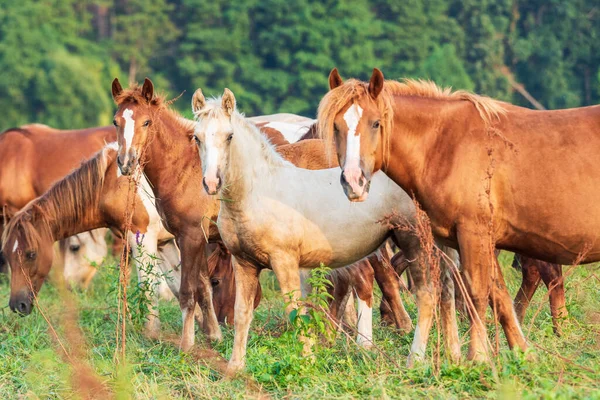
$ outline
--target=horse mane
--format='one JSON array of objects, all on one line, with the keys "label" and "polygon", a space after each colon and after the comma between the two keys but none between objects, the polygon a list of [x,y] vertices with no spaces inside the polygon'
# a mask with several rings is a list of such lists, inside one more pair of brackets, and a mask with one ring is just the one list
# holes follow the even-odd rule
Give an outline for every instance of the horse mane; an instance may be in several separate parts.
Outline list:
[{"label": "horse mane", "polygon": [[312,139],[319,139],[318,130],[318,122],[315,122],[315,123],[311,125],[305,134],[300,137],[297,141],[298,142],[305,140]]},{"label": "horse mane", "polygon": [[24,208],[14,215],[7,225],[2,238],[3,248],[8,237],[20,231],[29,246],[39,247],[42,239],[40,227],[45,234],[52,234],[55,222],[59,216],[66,216],[60,220],[61,226],[74,226],[87,215],[91,204],[98,204],[108,164],[108,152],[115,152],[114,147],[109,144],[90,159],[83,163],[80,168],[76,169],[55,184],[44,194],[28,203]]},{"label": "horse mane", "polygon": [[344,106],[364,96],[375,103],[381,114],[381,126],[383,137],[388,139],[391,132],[393,117],[393,96],[414,96],[434,99],[460,101],[468,101],[474,105],[485,125],[490,126],[493,121],[506,113],[503,103],[497,100],[462,90],[453,91],[449,88],[441,88],[432,81],[424,80],[404,79],[403,81],[385,80],[382,92],[374,101],[368,93],[368,83],[353,79],[349,79],[338,87],[328,92],[321,101],[318,108],[318,135],[329,142],[333,140],[332,136],[333,132],[334,118]]},{"label": "horse mane", "polygon": [[[245,137],[246,134],[252,137],[260,143],[260,147],[261,153],[265,158],[269,167],[273,167],[287,165],[291,165],[276,151],[275,147],[266,136],[261,133],[259,128],[253,123],[247,120],[244,114],[239,112],[236,107],[230,119],[234,131],[242,130],[246,132],[240,136]],[[229,118],[225,113],[222,107],[222,97],[217,97],[206,99],[206,103],[203,109],[195,113],[196,118],[217,118],[215,119]]]}]

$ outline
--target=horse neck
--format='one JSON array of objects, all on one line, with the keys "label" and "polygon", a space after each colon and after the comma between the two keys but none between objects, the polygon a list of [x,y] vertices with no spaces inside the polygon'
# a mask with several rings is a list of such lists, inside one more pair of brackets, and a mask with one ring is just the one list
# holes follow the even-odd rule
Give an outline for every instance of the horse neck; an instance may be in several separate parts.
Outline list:
[{"label": "horse neck", "polygon": [[146,164],[144,166],[144,172],[155,193],[156,197],[166,199],[178,183],[178,179],[173,179],[173,171],[177,171],[178,174],[187,175],[184,171],[188,171],[194,164],[198,164],[198,157],[197,152],[191,141],[191,136],[186,135],[185,127],[166,113],[160,117],[160,122],[152,131],[145,149]]},{"label": "horse neck", "polygon": [[274,167],[283,164],[281,157],[275,152],[270,143],[255,127],[250,125],[241,115],[234,115],[233,119],[234,127],[234,136],[230,146],[228,166],[225,172],[223,185],[226,189],[223,196],[234,201],[225,202],[228,208],[243,207],[245,202],[251,194],[265,185],[269,185],[269,181],[274,172]]},{"label": "horse neck", "polygon": [[[468,128],[465,124],[470,120],[481,121],[474,106],[466,101],[462,101],[409,96],[396,96],[394,100],[394,117],[389,138],[389,161],[383,164],[382,170],[409,194],[415,194],[418,199],[422,192],[425,177],[429,177],[433,174],[440,176],[444,174],[445,169],[451,165],[453,155],[451,148],[447,144],[458,131],[462,132]],[[431,168],[433,159],[440,162],[439,168]]]}]

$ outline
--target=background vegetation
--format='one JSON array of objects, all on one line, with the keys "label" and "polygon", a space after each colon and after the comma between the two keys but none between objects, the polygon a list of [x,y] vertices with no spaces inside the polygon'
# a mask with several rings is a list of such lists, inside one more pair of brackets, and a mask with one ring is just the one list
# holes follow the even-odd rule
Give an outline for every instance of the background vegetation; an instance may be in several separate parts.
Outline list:
[{"label": "background vegetation", "polygon": [[82,127],[109,123],[113,110],[110,94],[110,82],[116,75],[126,82],[151,77],[159,88],[174,96],[186,89],[185,97],[175,104],[186,112],[193,90],[198,86],[215,95],[227,86],[234,91],[243,110],[248,114],[288,112],[314,116],[317,103],[326,90],[327,72],[336,65],[345,77],[367,78],[373,66],[381,68],[387,78],[428,77],[440,84],[463,88],[524,105],[531,105],[517,89],[520,83],[545,108],[560,108],[597,104],[600,100],[600,6],[596,0],[213,0],[62,0],[16,1],[2,0],[0,6],[0,108],[3,112],[0,129],[30,122],[40,122],[63,128]]}]

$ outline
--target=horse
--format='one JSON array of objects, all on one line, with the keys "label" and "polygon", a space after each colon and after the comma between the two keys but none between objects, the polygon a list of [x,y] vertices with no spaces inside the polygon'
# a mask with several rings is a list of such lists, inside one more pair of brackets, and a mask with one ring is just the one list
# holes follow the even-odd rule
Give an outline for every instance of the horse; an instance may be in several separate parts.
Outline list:
[{"label": "horse", "polygon": [[[143,177],[137,191],[130,193],[132,185],[128,177],[119,176],[116,163],[117,147],[113,141],[80,167],[55,184],[41,197],[31,202],[15,216],[8,224],[3,243],[13,251],[7,253],[7,260],[12,270],[10,308],[24,315],[31,313],[33,298],[38,292],[52,265],[51,248],[55,241],[65,237],[70,237],[61,246],[66,252],[81,253],[81,242],[74,240],[77,234],[102,227],[110,228],[123,237],[127,222],[126,214],[128,206],[134,202],[130,231],[128,238],[135,262],[150,263],[152,257],[158,256],[157,266],[159,270],[148,276],[146,269],[137,268],[139,281],[147,281],[153,292],[146,329],[149,336],[156,337],[160,329],[158,310],[158,289],[159,273],[167,276],[170,291],[178,298],[181,279],[179,264],[179,252],[170,234],[163,228]],[[227,271],[228,256],[215,251],[211,255],[210,262],[211,280],[216,276],[220,279],[232,277],[233,273]],[[65,274],[77,276],[76,263],[68,262],[69,255],[65,257]],[[231,290],[227,291],[220,288],[216,291],[223,297],[232,296]],[[106,243],[101,236],[93,240],[103,244],[106,251]],[[216,312],[220,312],[221,305],[215,302]],[[257,292],[256,307],[260,300],[260,292]],[[201,321],[201,314],[196,310],[196,318]],[[128,200],[131,194],[134,198]]]},{"label": "horse", "polygon": [[[392,231],[380,221],[396,210],[409,220],[414,220],[415,211],[413,202],[403,191],[383,174],[376,176],[381,192],[368,203],[355,205],[341,201],[340,193],[333,186],[334,169],[312,171],[298,168],[283,159],[261,133],[236,110],[234,93],[226,89],[222,98],[207,101],[200,90],[195,91],[191,105],[197,121],[194,137],[200,152],[204,190],[210,195],[220,194],[226,201],[222,202],[217,223],[222,240],[233,255],[236,280],[235,329],[234,346],[227,372],[231,374],[243,368],[249,326],[252,318],[251,297],[258,283],[258,274],[261,268],[268,267],[275,271],[283,294],[291,293],[292,301],[287,308],[288,313],[296,306],[299,295],[299,268],[313,268],[322,262],[334,268],[350,264],[368,255],[378,248],[392,233],[411,264],[412,277],[417,288],[417,300],[420,312],[410,357],[417,358],[423,356],[432,319],[433,295],[426,276],[429,271],[419,265],[420,245],[418,238],[410,232]],[[447,338],[456,336],[456,320],[453,324],[444,324]],[[453,311],[443,314],[455,316],[453,300],[441,302]],[[447,273],[443,277],[449,286],[453,281]],[[452,341],[455,353],[459,341]]]},{"label": "horse", "polygon": [[[508,250],[550,262],[564,264],[593,262],[600,259],[600,243],[597,239],[600,211],[593,203],[600,189],[600,167],[591,161],[600,149],[600,106],[554,111],[534,111],[463,91],[443,90],[431,82],[408,80],[401,82],[385,80],[380,70],[375,68],[368,83],[355,80],[343,81],[335,68],[329,75],[330,90],[321,100],[318,115],[320,133],[327,139],[335,141],[342,172],[341,181],[348,198],[354,201],[365,200],[377,171],[381,170],[415,198],[429,217],[434,234],[460,251],[463,276],[475,310],[471,317],[472,326],[468,357],[473,360],[487,359],[487,332],[483,322],[490,289],[500,284],[499,295],[493,303],[509,312],[509,331],[504,329],[510,346],[526,350],[528,345],[521,331],[501,274],[495,266],[494,248]],[[491,286],[493,274],[501,281]]]},{"label": "horse", "polygon": [[[23,207],[30,201],[44,193],[55,181],[63,177],[82,162],[98,151],[106,143],[116,141],[116,132],[114,128],[109,126],[85,129],[67,130],[59,130],[40,124],[31,124],[5,130],[0,136],[0,237],[5,225],[13,214]],[[69,151],[65,152],[66,147]]]},{"label": "horse", "polygon": [[[185,119],[169,108],[163,97],[155,95],[152,82],[147,78],[141,87],[136,85],[124,90],[116,78],[111,89],[118,108],[115,114],[119,147],[118,164],[123,174],[130,174],[138,165],[142,165],[157,200],[157,207],[168,230],[174,233],[182,253],[182,287],[179,299],[183,320],[181,347],[186,352],[194,343],[193,321],[190,317],[195,302],[201,302],[204,316],[204,330],[210,340],[220,339],[221,332],[217,322],[216,329],[208,320],[212,320],[210,313],[207,319],[206,300],[212,301],[211,284],[206,263],[206,242],[220,240],[219,233],[214,224],[219,210],[219,202],[212,196],[202,195],[202,175],[196,150],[193,144],[194,123]],[[284,145],[277,148],[285,157],[306,168],[310,168],[314,165],[321,169],[326,157],[320,140]],[[411,323],[397,293],[389,292],[387,299],[392,306],[392,321],[402,329],[409,329]],[[394,281],[391,269],[378,268],[378,281]],[[173,171],[177,171],[179,179],[173,179]]]}]

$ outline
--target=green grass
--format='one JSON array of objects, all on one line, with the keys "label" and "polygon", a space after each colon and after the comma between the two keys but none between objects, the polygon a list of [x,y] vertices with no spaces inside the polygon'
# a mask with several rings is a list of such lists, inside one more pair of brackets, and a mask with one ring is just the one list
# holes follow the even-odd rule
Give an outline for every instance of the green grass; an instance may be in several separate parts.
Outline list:
[{"label": "green grass", "polygon": [[[378,314],[375,323],[376,350],[364,351],[343,337],[339,337],[333,346],[318,346],[314,359],[301,357],[301,345],[283,313],[284,301],[278,293],[272,274],[262,274],[264,298],[255,315],[248,346],[247,373],[233,380],[224,380],[215,367],[216,360],[204,358],[208,352],[180,353],[174,340],[151,340],[144,337],[139,328],[129,327],[127,337],[127,365],[119,368],[115,362],[115,328],[117,300],[110,290],[115,284],[114,263],[103,266],[88,292],[75,294],[79,312],[79,322],[87,342],[87,361],[100,378],[121,398],[239,398],[269,396],[273,398],[496,398],[600,398],[600,284],[597,266],[578,267],[566,280],[569,319],[564,321],[563,338],[554,337],[545,289],[539,290],[527,315],[523,330],[530,340],[545,349],[533,348],[531,361],[525,355],[509,351],[502,333],[500,354],[494,361],[494,366],[469,364],[451,365],[443,359],[438,363],[431,361],[437,345],[437,330],[431,336],[427,361],[409,370],[405,365],[412,337],[399,335],[391,328],[378,327]],[[0,309],[0,398],[74,398],[71,382],[71,369],[49,332],[48,325],[38,311],[25,318],[14,315],[6,306]],[[57,289],[46,283],[39,296],[42,309],[62,336],[61,318],[64,314]],[[181,317],[177,303],[161,303],[162,329],[166,338],[177,338],[181,327]],[[225,340],[214,348],[222,357],[229,358],[232,349],[233,329],[224,328]],[[516,293],[521,273],[505,266],[504,271],[512,293]],[[9,286],[4,282],[0,286],[0,304],[8,304]],[[411,296],[405,295],[405,302],[410,315],[416,316],[416,308]],[[463,319],[460,323],[461,337],[464,342],[467,325]],[[493,325],[489,324],[492,344],[495,342]],[[503,264],[508,264],[511,255],[503,254]],[[197,332],[197,340],[202,342],[201,334]]]}]

